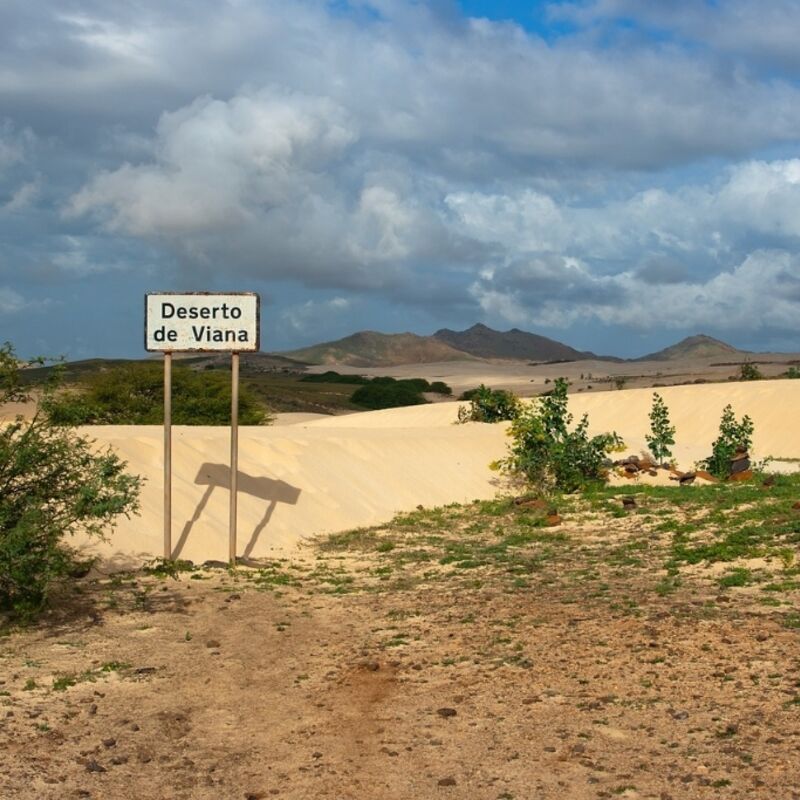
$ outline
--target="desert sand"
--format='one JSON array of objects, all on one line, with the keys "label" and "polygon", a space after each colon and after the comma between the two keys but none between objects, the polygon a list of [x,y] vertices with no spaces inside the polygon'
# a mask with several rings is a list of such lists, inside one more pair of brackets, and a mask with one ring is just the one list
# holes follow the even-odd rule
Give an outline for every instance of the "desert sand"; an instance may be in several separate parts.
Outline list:
[{"label": "desert sand", "polygon": [[[505,485],[488,464],[504,455],[507,442],[505,425],[455,424],[459,403],[451,402],[334,417],[291,416],[276,427],[240,429],[239,555],[255,559],[292,553],[309,536],[383,523],[400,511],[493,497]],[[800,455],[800,426],[795,422],[800,404],[800,381],[765,381],[677,386],[660,389],[677,430],[675,453],[679,468],[688,469],[709,453],[723,407],[731,402],[738,417],[748,413],[755,423],[754,458],[790,459],[777,467],[793,470]],[[173,556],[198,562],[227,559],[228,548],[229,429],[222,427],[175,427],[173,450]],[[162,434],[161,427],[92,427],[83,430],[101,445],[110,445],[128,462],[130,470],[145,477],[140,515],[122,521],[107,542],[90,546],[112,564],[128,567],[163,553]],[[577,417],[588,412],[592,432],[615,430],[626,440],[626,453],[644,452],[652,388],[572,395],[571,408]]]}]

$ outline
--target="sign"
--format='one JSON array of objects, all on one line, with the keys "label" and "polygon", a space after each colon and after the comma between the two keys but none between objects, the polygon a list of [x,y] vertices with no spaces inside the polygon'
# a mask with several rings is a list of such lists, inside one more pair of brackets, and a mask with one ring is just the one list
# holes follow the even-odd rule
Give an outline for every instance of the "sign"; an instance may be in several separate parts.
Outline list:
[{"label": "sign", "polygon": [[231,352],[231,449],[229,539],[229,561],[234,566],[236,562],[237,538],[239,360],[239,352],[259,351],[260,347],[260,296],[255,293],[149,293],[145,295],[145,350],[164,353],[164,559],[170,561],[174,556],[172,546],[172,412],[171,397],[173,352],[204,352],[227,351]]},{"label": "sign", "polygon": [[149,293],[145,297],[145,350],[152,352],[251,352],[260,350],[260,297],[255,293]]}]

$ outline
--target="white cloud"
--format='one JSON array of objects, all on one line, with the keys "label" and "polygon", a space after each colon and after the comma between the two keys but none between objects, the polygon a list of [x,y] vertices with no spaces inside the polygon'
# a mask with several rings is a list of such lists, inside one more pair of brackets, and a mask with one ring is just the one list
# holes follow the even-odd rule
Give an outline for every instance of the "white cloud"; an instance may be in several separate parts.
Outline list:
[{"label": "white cloud", "polygon": [[280,315],[281,323],[291,328],[293,332],[304,336],[324,328],[334,319],[351,310],[353,306],[353,300],[343,297],[335,297],[324,301],[310,300],[290,307],[283,310]]},{"label": "white cloud", "polygon": [[37,178],[36,180],[25,182],[14,191],[10,199],[4,204],[0,206],[0,212],[11,213],[22,211],[32,205],[39,195],[41,190],[41,181]]},{"label": "white cloud", "polygon": [[29,304],[19,293],[12,289],[5,287],[0,287],[0,312],[10,314],[19,312],[27,308]]}]

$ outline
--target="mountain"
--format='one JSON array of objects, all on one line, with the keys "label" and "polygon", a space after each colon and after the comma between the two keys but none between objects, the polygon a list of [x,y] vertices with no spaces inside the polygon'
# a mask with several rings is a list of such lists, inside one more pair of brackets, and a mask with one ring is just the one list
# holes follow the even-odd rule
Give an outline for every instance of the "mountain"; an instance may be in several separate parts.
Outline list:
[{"label": "mountain", "polygon": [[335,341],[320,344],[284,353],[281,355],[310,364],[338,364],[363,367],[386,366],[414,363],[426,363],[470,359],[471,356],[434,337],[419,336],[411,333],[387,334],[370,331],[363,331]]},{"label": "mountain", "polygon": [[690,358],[713,358],[739,356],[744,355],[746,351],[741,351],[726,343],[706,335],[701,334],[688,337],[673,345],[656,352],[633,360],[638,361],[667,361]]},{"label": "mountain", "polygon": [[567,345],[540,335],[529,333],[515,328],[505,332],[496,331],[482,324],[477,324],[466,330],[459,332],[447,329],[440,329],[432,337],[454,348],[479,358],[500,359],[513,359],[533,361],[571,361],[597,358],[593,353],[578,351]]}]

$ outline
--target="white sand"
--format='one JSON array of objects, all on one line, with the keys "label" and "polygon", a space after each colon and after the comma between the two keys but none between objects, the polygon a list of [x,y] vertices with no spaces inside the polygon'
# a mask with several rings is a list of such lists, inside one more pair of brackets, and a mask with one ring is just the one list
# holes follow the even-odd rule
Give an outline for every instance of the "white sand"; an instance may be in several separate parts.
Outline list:
[{"label": "white sand", "polygon": [[[458,403],[453,402],[335,417],[295,420],[294,424],[269,428],[243,428],[240,433],[239,553],[256,558],[291,553],[306,536],[385,522],[398,511],[494,496],[498,478],[487,465],[505,454],[505,425],[455,425]],[[725,403],[732,403],[737,415],[750,414],[756,426],[753,456],[800,457],[800,381],[766,381],[762,382],[682,386],[660,389],[677,429],[676,457],[685,470],[709,453]],[[178,427],[174,429],[173,555],[198,561],[228,558],[228,428]],[[112,445],[129,463],[130,470],[146,476],[141,515],[120,524],[108,543],[99,546],[100,553],[122,565],[162,554],[162,429],[158,427],[93,427],[85,430],[99,442]],[[614,429],[626,439],[629,453],[644,451],[652,389],[573,395],[570,406],[577,416],[588,410],[593,432]]]}]

